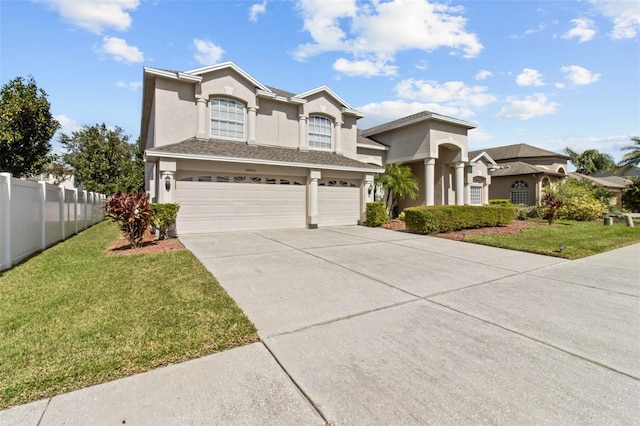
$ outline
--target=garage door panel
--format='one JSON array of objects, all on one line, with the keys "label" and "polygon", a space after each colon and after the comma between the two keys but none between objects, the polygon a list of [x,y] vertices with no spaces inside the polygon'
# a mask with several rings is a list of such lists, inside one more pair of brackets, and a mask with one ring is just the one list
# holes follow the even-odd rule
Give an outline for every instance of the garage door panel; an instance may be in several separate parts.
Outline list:
[{"label": "garage door panel", "polygon": [[306,190],[304,186],[274,185],[243,183],[192,182],[176,182],[176,201],[181,205],[177,222],[178,234],[240,230],[302,228],[306,227]]},{"label": "garage door panel", "polygon": [[352,187],[336,187],[320,186],[318,193],[318,202],[319,224],[321,226],[356,225],[360,218],[360,189]]}]

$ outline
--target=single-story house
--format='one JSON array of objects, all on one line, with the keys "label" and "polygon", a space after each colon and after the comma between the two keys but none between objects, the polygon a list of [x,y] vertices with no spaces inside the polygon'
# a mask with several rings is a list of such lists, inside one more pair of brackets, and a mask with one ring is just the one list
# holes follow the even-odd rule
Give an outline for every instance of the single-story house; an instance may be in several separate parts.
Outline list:
[{"label": "single-story house", "polygon": [[363,222],[367,202],[373,201],[374,175],[383,172],[386,163],[407,163],[419,180],[420,194],[417,200],[401,200],[400,206],[454,204],[487,204],[492,176],[488,173],[496,164],[487,153],[468,154],[467,131],[475,127],[471,123],[429,112],[420,113],[365,130],[358,129],[357,122],[363,115],[328,87],[323,86],[296,94],[265,85],[230,61],[184,72],[144,67],[140,145],[145,150],[145,185],[154,202],[175,202],[181,204],[176,226],[179,234],[236,230],[295,228],[356,224]]},{"label": "single-story house", "polygon": [[610,202],[610,204],[622,209],[622,193],[626,187],[632,184],[631,180],[623,178],[619,176],[610,176],[596,177],[592,175],[586,175],[575,172],[570,172],[569,176],[579,179],[586,180],[592,183],[608,190],[612,195]]},{"label": "single-story house", "polygon": [[522,143],[491,148],[480,151],[473,151],[468,155],[473,156],[485,153],[497,164],[491,172],[491,185],[489,189],[489,199],[508,199],[514,204],[537,205],[541,203],[544,188],[552,183],[567,176],[567,162],[571,157]]}]

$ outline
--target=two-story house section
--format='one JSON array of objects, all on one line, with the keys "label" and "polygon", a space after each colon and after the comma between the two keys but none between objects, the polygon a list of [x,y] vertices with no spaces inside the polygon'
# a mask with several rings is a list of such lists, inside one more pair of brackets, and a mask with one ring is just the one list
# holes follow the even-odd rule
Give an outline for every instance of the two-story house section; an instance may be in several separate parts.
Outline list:
[{"label": "two-story house section", "polygon": [[359,135],[356,123],[363,115],[325,86],[297,94],[265,86],[231,61],[211,66],[183,72],[145,67],[140,142],[145,151],[145,187],[155,202],[176,202],[181,205],[176,227],[179,234],[236,230],[298,228],[356,224],[363,221],[366,203],[373,200],[373,176],[383,171],[385,145],[364,139]]}]

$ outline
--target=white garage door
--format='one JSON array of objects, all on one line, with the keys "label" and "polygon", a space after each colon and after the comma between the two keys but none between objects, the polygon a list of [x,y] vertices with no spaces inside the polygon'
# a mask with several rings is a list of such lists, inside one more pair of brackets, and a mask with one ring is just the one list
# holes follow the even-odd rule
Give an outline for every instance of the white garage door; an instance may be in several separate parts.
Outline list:
[{"label": "white garage door", "polygon": [[188,181],[176,181],[176,201],[180,206],[176,225],[178,234],[243,230],[306,228],[306,187],[301,180],[288,178],[244,176],[196,176]]},{"label": "white garage door", "polygon": [[319,182],[318,197],[319,226],[356,225],[360,217],[360,191],[359,184],[355,181],[351,181],[336,179],[324,179]]}]

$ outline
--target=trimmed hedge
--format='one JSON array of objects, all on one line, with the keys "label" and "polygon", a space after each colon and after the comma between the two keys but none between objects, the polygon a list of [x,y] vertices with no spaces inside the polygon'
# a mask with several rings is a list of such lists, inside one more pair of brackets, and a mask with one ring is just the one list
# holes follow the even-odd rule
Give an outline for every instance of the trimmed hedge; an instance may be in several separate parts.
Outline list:
[{"label": "trimmed hedge", "polygon": [[412,232],[422,234],[430,234],[454,231],[465,229],[487,227],[505,225],[509,224],[515,217],[516,210],[513,206],[492,205],[488,206],[424,206],[408,208],[404,210],[406,227]]},{"label": "trimmed hedge", "polygon": [[490,205],[511,205],[511,203],[509,199],[492,199],[488,201]]},{"label": "trimmed hedge", "polygon": [[370,202],[366,204],[366,226],[375,227],[380,226],[389,222],[389,216],[387,212],[385,202]]}]

